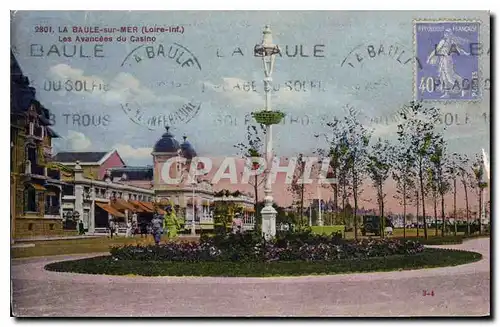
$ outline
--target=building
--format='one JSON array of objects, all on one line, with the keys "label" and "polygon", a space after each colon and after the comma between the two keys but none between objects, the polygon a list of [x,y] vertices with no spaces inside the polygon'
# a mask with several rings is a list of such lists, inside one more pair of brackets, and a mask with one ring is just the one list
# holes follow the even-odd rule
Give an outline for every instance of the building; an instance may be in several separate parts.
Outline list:
[{"label": "building", "polygon": [[127,218],[132,220],[134,212],[137,214],[139,219],[144,218],[151,219],[155,199],[153,190],[117,182],[113,182],[109,171],[105,173],[103,180],[96,180],[86,177],[84,173],[85,170],[78,161],[73,166],[73,174],[71,184],[65,185],[62,200],[62,208],[66,229],[75,229],[78,222],[81,218],[86,232],[92,234],[107,233],[110,219],[114,218],[117,222],[121,232],[125,232]]},{"label": "building", "polygon": [[[169,202],[174,204],[178,216],[184,217],[186,225],[191,225],[194,217],[195,225],[195,229],[201,229],[203,225],[210,229],[213,222],[213,215],[211,211],[211,207],[214,201],[214,193],[213,188],[210,182],[201,178],[193,179],[192,184],[188,175],[192,160],[197,154],[194,148],[184,135],[182,144],[178,142],[166,126],[166,131],[154,145],[152,154],[153,158],[153,189],[157,200],[161,203]],[[179,179],[181,183],[166,183],[165,178],[164,166],[169,159],[174,159],[174,164],[168,167],[169,177],[173,179]]]},{"label": "building", "polygon": [[[216,202],[231,201],[244,208],[244,220],[247,229],[253,228],[254,218],[253,208],[254,204],[253,198],[243,194],[215,197],[213,187],[209,181],[199,177],[190,183],[188,174],[192,159],[198,154],[185,136],[181,144],[168,129],[154,145],[152,154],[153,166],[126,166],[116,150],[108,152],[61,152],[54,157],[62,167],[70,167],[71,173],[63,173],[63,191],[62,202],[64,225],[65,229],[76,229],[78,221],[82,220],[86,233],[105,233],[112,217],[116,220],[124,233],[127,219],[131,219],[135,212],[138,216],[138,220],[150,220],[155,209],[162,213],[165,205],[170,204],[174,206],[178,217],[185,221],[186,226],[192,226],[194,219],[195,230],[214,228],[213,207]],[[162,175],[164,169],[168,168],[169,177],[180,179],[180,183],[167,183]],[[167,161],[174,163],[169,167],[164,167]]]},{"label": "building", "polygon": [[28,77],[24,76],[15,56],[11,53],[11,145],[11,168],[10,179],[11,201],[11,242],[18,238],[46,235],[54,235],[62,233],[61,188],[60,171],[56,166],[52,166],[52,138],[60,137],[50,127],[49,110],[36,100],[36,91],[30,84]]},{"label": "building", "polygon": [[99,180],[103,180],[107,170],[111,168],[124,167],[125,163],[119,155],[116,149],[108,152],[60,152],[55,156],[53,160],[65,166],[72,168],[75,166],[77,161],[79,161],[79,165],[83,168],[83,173],[85,177]]}]

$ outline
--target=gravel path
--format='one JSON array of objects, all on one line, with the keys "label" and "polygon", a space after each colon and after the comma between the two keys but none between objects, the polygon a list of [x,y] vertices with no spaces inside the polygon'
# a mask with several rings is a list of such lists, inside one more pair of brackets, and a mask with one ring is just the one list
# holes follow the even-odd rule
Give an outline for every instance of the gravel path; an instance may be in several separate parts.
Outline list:
[{"label": "gravel path", "polygon": [[[481,261],[459,266],[418,270],[325,276],[260,278],[186,277],[137,277],[92,275],[51,272],[42,269],[46,264],[52,262],[94,256],[92,254],[23,259],[14,259],[11,266],[13,313],[17,316],[29,317],[36,316],[66,317],[73,316],[151,316],[159,317],[198,316],[424,316],[484,316],[490,314],[490,238],[467,240],[464,244],[437,247],[469,250],[481,253],[484,257]],[[424,291],[434,292],[434,296],[422,296]]]}]

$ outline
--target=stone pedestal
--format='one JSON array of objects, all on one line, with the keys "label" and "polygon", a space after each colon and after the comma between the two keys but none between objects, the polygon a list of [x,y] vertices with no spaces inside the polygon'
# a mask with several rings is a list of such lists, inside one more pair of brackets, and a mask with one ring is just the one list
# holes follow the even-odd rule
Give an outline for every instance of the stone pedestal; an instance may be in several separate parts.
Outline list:
[{"label": "stone pedestal", "polygon": [[261,212],[262,220],[262,235],[266,240],[270,240],[276,236],[276,220],[277,212],[272,205],[272,197],[266,196],[265,200],[266,204],[264,208],[263,208]]}]

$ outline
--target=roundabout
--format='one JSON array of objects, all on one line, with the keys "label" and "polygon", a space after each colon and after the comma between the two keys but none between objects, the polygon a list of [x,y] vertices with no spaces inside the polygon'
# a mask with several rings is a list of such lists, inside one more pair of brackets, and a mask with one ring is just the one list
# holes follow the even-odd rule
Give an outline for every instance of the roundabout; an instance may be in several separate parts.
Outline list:
[{"label": "roundabout", "polygon": [[461,244],[435,247],[479,252],[483,257],[480,261],[458,266],[416,270],[295,277],[159,277],[115,276],[53,272],[43,269],[46,265],[54,262],[94,257],[104,253],[12,260],[13,313],[17,316],[231,316],[439,316],[445,315],[482,316],[490,314],[490,239],[472,239]]}]

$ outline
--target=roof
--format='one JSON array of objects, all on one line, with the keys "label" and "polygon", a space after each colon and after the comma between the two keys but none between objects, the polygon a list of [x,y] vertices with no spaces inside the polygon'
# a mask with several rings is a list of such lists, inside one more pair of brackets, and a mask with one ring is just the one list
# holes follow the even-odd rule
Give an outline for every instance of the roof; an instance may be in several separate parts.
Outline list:
[{"label": "roof", "polygon": [[108,153],[106,152],[61,152],[57,153],[53,160],[55,161],[62,162],[74,162],[78,161],[83,162],[92,162],[97,163]]},{"label": "roof", "polygon": [[166,153],[172,153],[176,152],[180,149],[180,145],[179,143],[169,131],[169,127],[166,127],[166,131],[162,136],[156,143],[153,148],[153,152]]},{"label": "roof", "polygon": [[[115,153],[119,156],[116,149],[108,152],[60,152],[54,157],[53,161],[61,162],[69,164],[69,165],[74,164],[78,161],[82,164],[91,164],[100,165],[104,163],[109,157]],[[120,160],[123,161],[120,156]]]},{"label": "roof", "polygon": [[109,169],[112,178],[121,177],[126,174],[126,180],[152,180],[154,174],[152,166],[136,167],[118,167]]},{"label": "roof", "polygon": [[197,154],[191,143],[188,141],[186,136],[183,137],[184,141],[181,145],[182,154],[185,158],[190,159],[197,156]]},{"label": "roof", "polygon": [[39,118],[42,125],[47,126],[52,125],[50,118],[50,111],[36,100],[36,89],[30,85],[29,78],[23,74],[22,70],[15,56],[11,50],[11,113],[24,113],[33,105],[34,105]]}]

